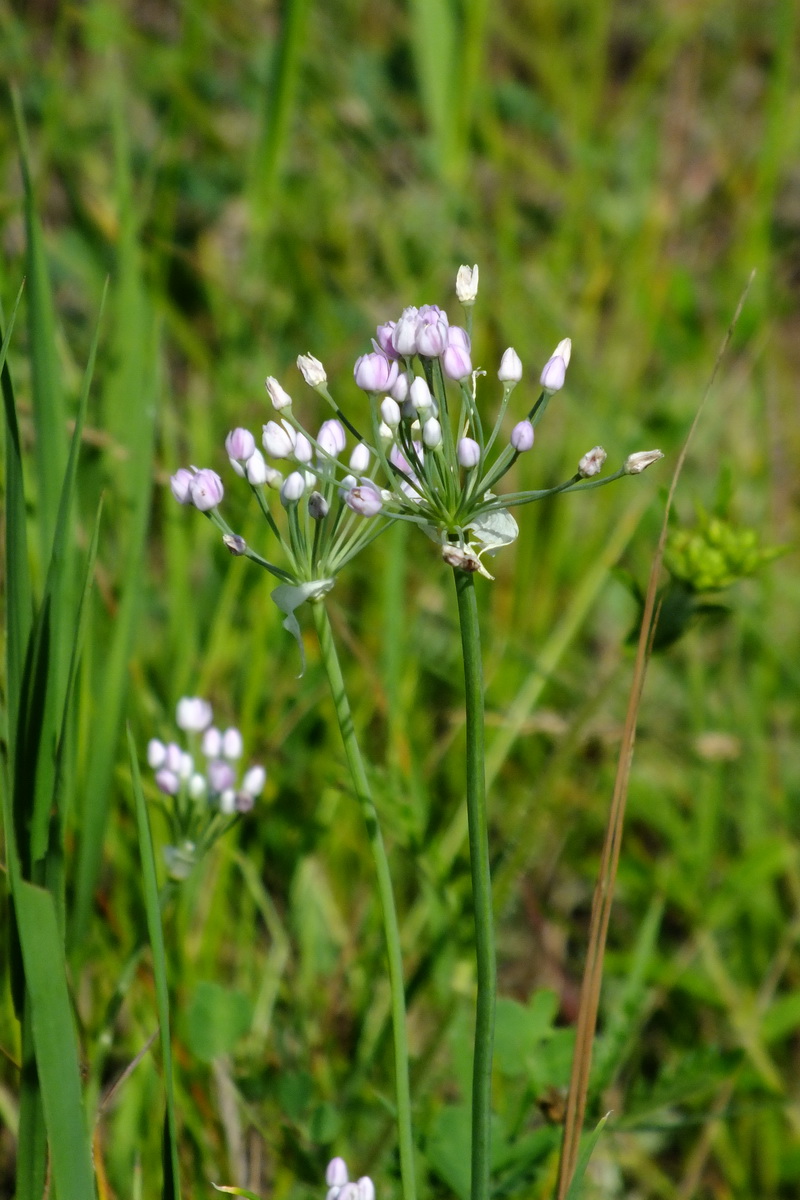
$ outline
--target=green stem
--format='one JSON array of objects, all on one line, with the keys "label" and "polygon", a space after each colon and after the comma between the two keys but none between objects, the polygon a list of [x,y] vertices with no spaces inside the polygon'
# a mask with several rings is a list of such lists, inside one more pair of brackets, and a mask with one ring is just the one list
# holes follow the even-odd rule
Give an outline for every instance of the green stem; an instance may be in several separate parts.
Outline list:
[{"label": "green stem", "polygon": [[466,704],[466,783],[471,871],[476,936],[477,996],[472,1090],[471,1200],[488,1200],[490,1189],[491,1152],[490,1139],[491,1087],[496,988],[496,971],[486,801],[484,751],[484,701],[480,635],[474,578],[471,574],[454,570],[464,662]]},{"label": "green stem", "polygon": [[397,1114],[400,1160],[404,1200],[415,1200],[416,1191],[414,1162],[403,968],[399,928],[388,861],[375,807],[355,731],[340,664],[334,643],[329,617],[323,603],[313,603],[311,607],[347,759],[356,795],[363,813],[375,867],[382,912],[390,981],[394,1047]]}]

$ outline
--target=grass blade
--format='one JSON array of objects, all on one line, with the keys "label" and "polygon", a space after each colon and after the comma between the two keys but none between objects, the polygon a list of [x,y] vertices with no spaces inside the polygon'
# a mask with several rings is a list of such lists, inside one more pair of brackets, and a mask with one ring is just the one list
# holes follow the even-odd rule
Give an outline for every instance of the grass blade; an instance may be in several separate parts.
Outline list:
[{"label": "grass blade", "polygon": [[11,91],[19,146],[20,162],[24,191],[24,207],[27,243],[27,269],[28,315],[33,408],[36,431],[36,456],[41,562],[48,562],[57,517],[60,484],[64,471],[67,455],[65,408],[56,351],[56,327],[52,295],[41,226],[36,210],[30,171],[26,132],[20,96],[15,87]]},{"label": "grass blade", "polygon": [[132,782],[135,800],[142,867],[144,893],[148,930],[152,950],[158,1018],[161,1032],[162,1059],[166,1097],[167,1139],[169,1154],[165,1151],[163,1196],[169,1200],[179,1200],[180,1195],[176,1113],[175,1109],[169,1015],[169,1001],[166,956],[164,946],[159,893],[148,814],[142,789],[135,743],[132,733],[128,728],[128,744],[130,756]]},{"label": "grass blade", "polygon": [[63,950],[53,900],[48,892],[18,878],[14,894],[30,1007],[32,1033],[49,1145],[52,1177],[59,1200],[85,1200],[95,1195],[89,1143],[81,1095],[78,1050],[63,962]]},{"label": "grass blade", "polygon": [[580,1154],[578,1158],[571,1184],[564,1200],[580,1200],[582,1189],[582,1182],[592,1154],[598,1141],[609,1118],[610,1113],[604,1116],[590,1135],[584,1138]]}]

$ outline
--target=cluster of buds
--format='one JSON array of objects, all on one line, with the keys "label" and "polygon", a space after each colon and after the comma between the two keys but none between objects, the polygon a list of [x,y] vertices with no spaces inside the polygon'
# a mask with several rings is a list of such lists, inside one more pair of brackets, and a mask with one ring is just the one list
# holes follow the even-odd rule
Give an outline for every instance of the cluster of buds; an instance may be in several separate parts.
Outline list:
[{"label": "cluster of buds", "polygon": [[174,844],[165,847],[165,856],[172,878],[185,878],[198,858],[238,815],[250,811],[266,783],[266,770],[260,765],[250,766],[240,778],[239,761],[244,753],[241,732],[235,726],[222,731],[213,726],[212,707],[205,699],[184,696],[177,705],[176,723],[186,736],[187,746],[174,741],[165,743],[155,738],[148,743],[147,756],[158,790],[173,801],[166,807]]},{"label": "cluster of buds", "polygon": [[350,1181],[348,1175],[348,1168],[343,1158],[337,1157],[329,1162],[326,1171],[326,1181],[328,1188],[326,1200],[375,1200],[375,1187],[370,1177],[364,1176],[355,1181]]},{"label": "cluster of buds", "polygon": [[[406,307],[397,319],[378,325],[370,351],[356,359],[354,381],[369,396],[371,421],[366,437],[344,414],[329,391],[325,367],[312,355],[301,355],[296,362],[305,382],[330,404],[336,415],[324,421],[314,437],[295,416],[292,398],[277,379],[269,377],[265,384],[276,415],[262,427],[261,449],[250,431],[240,427],[229,432],[225,446],[233,470],[249,484],[284,553],[286,568],[260,556],[229,528],[219,512],[224,487],[214,471],[181,468],[170,480],[176,500],[202,510],[217,524],[231,553],[248,555],[282,581],[272,596],[288,619],[283,623],[297,635],[294,610],[302,601],[319,599],[333,584],[336,573],[392,520],[413,522],[439,545],[444,561],[456,568],[489,576],[480,557],[514,541],[519,529],[508,509],[561,492],[586,490],[641,471],[663,456],[659,450],[635,452],[613,473],[599,479],[607,454],[599,445],[583,454],[572,477],[553,488],[497,495],[495,489],[519,457],[533,449],[536,427],[552,397],[564,387],[571,354],[571,339],[561,340],[539,373],[539,395],[508,433],[504,428],[510,396],[523,379],[523,364],[513,346],[504,351],[496,374],[503,393],[492,428],[486,427],[477,402],[477,380],[486,371],[472,369],[471,314],[478,290],[478,267],[461,267],[455,286],[465,314],[464,326],[453,324],[439,306]],[[278,496],[287,520],[279,523],[269,504],[270,491]],[[348,453],[348,433],[356,440]]]}]

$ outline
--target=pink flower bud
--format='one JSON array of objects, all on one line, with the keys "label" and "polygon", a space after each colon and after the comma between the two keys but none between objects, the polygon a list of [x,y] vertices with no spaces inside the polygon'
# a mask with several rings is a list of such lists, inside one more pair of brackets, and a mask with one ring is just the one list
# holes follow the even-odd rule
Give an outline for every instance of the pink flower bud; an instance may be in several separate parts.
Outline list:
[{"label": "pink flower bud", "polygon": [[504,383],[518,383],[522,377],[522,363],[516,351],[510,346],[504,353],[502,357],[498,374],[498,379]]},{"label": "pink flower bud", "polygon": [[448,318],[437,306],[427,305],[420,309],[418,317],[416,336],[416,346],[418,354],[428,357],[438,357],[443,353],[448,341]]},{"label": "pink flower bud", "polygon": [[543,368],[540,378],[540,383],[543,389],[551,394],[561,389],[564,385],[566,372],[571,356],[571,340],[567,338],[560,341],[553,354]]},{"label": "pink flower bud", "polygon": [[157,787],[164,793],[168,795],[176,795],[180,789],[180,780],[178,775],[166,768],[162,768],[156,773],[155,780]]},{"label": "pink flower bud", "polygon": [[224,489],[221,479],[217,473],[209,469],[201,469],[195,474],[191,486],[191,501],[199,511],[208,511],[218,506],[224,495]]},{"label": "pink flower bud", "polygon": [[343,1158],[337,1156],[330,1161],[326,1169],[325,1177],[326,1183],[329,1187],[341,1187],[348,1182],[348,1173],[346,1164]]},{"label": "pink flower bud", "polygon": [[471,341],[467,332],[464,328],[457,326],[450,326],[448,330],[448,346],[456,346],[467,351],[467,353],[471,353]]},{"label": "pink flower bud", "polygon": [[478,465],[481,455],[480,447],[477,441],[469,437],[463,437],[458,441],[457,452],[458,460],[461,466],[466,469],[471,469]]},{"label": "pink flower bud", "polygon": [[412,305],[404,309],[392,333],[392,343],[397,354],[408,357],[416,353],[416,332],[418,313],[418,309]]},{"label": "pink flower bud", "polygon": [[210,788],[214,792],[218,794],[234,786],[236,776],[232,765],[223,759],[214,759],[207,764],[207,776]]},{"label": "pink flower bud", "polygon": [[383,503],[379,490],[372,481],[363,478],[361,484],[353,488],[344,495],[345,503],[354,511],[366,517],[371,517],[375,515],[381,510]]},{"label": "pink flower bud", "polygon": [[534,441],[534,429],[529,420],[522,420],[513,429],[511,433],[510,440],[511,445],[519,454],[528,451],[532,448]]},{"label": "pink flower bud", "polygon": [[407,375],[404,371],[399,373],[397,378],[389,391],[392,398],[402,405],[406,401],[409,391],[409,384]]},{"label": "pink flower bud", "polygon": [[249,431],[243,428],[236,428],[227,435],[225,442],[225,448],[234,471],[240,476],[244,476],[244,463],[253,453],[255,449],[255,439]]},{"label": "pink flower bud", "polygon": [[398,356],[392,341],[392,337],[396,323],[391,321],[378,326],[376,332],[377,347],[382,351],[387,358],[394,359]]},{"label": "pink flower bud", "polygon": [[181,504],[187,505],[192,504],[191,487],[194,477],[193,472],[185,468],[180,468],[170,479],[170,488],[175,499]]},{"label": "pink flower bud", "polygon": [[397,363],[389,360],[381,351],[360,356],[354,367],[354,376],[357,386],[368,392],[388,391],[397,378],[398,372]]},{"label": "pink flower bud", "polygon": [[445,375],[454,380],[459,381],[469,377],[473,371],[469,352],[459,346],[453,345],[446,348],[442,357],[442,365]]}]

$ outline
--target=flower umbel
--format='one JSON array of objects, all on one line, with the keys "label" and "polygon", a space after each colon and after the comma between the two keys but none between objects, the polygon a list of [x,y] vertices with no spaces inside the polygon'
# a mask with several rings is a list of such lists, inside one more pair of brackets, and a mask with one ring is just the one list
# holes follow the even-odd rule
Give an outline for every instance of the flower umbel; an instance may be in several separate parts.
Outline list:
[{"label": "flower umbel", "polygon": [[242,734],[234,727],[221,731],[212,725],[212,707],[205,699],[184,696],[177,704],[176,724],[187,736],[186,745],[151,738],[147,748],[147,760],[154,773],[156,787],[169,801],[164,807],[170,826],[171,844],[165,847],[164,853],[171,878],[178,880],[185,879],[194,865],[211,845],[232,825],[239,815],[252,809],[266,782],[266,771],[261,765],[252,765],[242,775],[237,764],[243,753]]}]

